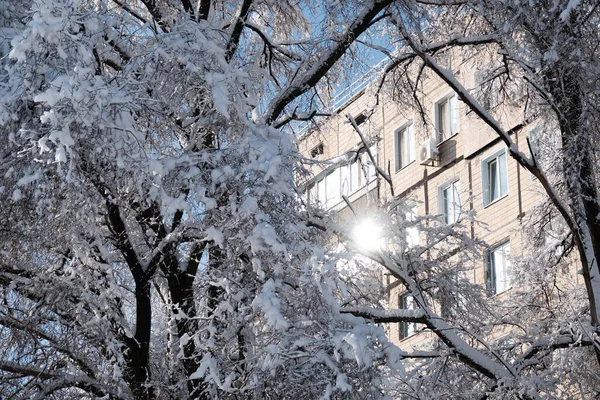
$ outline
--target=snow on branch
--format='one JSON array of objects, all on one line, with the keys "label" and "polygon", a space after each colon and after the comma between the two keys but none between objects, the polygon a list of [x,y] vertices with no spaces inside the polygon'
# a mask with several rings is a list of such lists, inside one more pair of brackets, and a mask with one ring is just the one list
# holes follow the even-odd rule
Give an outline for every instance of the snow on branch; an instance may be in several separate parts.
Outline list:
[{"label": "snow on branch", "polygon": [[376,323],[412,322],[419,323],[426,323],[426,316],[424,311],[420,309],[410,310],[401,309],[391,310],[376,309],[374,308],[363,306],[359,306],[355,307],[345,307],[340,309],[340,313],[349,314],[371,320]]},{"label": "snow on branch", "polygon": [[39,395],[44,396],[63,388],[75,387],[94,394],[98,396],[103,396],[107,395],[119,397],[119,388],[112,388],[98,382],[86,376],[82,376],[67,374],[61,370],[54,371],[47,369],[42,369],[35,366],[25,366],[18,363],[5,360],[0,360],[0,371],[12,373],[22,376],[26,376],[40,378],[46,381],[44,386],[43,392]]},{"label": "snow on branch", "polygon": [[582,335],[566,334],[561,336],[539,339],[532,343],[530,348],[525,351],[517,360],[515,364],[521,368],[523,368],[529,365],[537,363],[537,358],[538,354],[560,349],[574,347],[586,347],[595,345],[595,342],[591,339]]}]

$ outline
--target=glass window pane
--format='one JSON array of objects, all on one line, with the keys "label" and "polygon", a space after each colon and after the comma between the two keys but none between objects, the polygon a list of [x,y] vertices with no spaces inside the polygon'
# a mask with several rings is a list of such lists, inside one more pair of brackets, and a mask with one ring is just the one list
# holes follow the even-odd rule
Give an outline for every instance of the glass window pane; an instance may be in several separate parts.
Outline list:
[{"label": "glass window pane", "polygon": [[449,187],[443,190],[443,211],[445,223],[449,223],[454,222],[451,220],[450,213],[452,208],[450,204],[451,204],[450,194],[451,190],[451,187]]},{"label": "glass window pane", "polygon": [[458,133],[459,129],[458,124],[458,118],[459,114],[458,109],[458,99],[456,95],[454,95],[449,99],[450,106],[449,119],[450,117],[451,134],[453,135],[457,133]]},{"label": "glass window pane", "polygon": [[350,165],[343,165],[340,169],[340,185],[341,189],[340,193],[344,196],[348,196],[351,192],[350,191],[351,184],[350,179]]},{"label": "glass window pane", "polygon": [[510,263],[508,259],[509,255],[510,243],[508,242],[504,244],[488,251],[486,263],[486,286],[488,290],[488,295],[490,295],[504,292],[511,286],[510,271]]},{"label": "glass window pane", "polygon": [[489,189],[488,187],[489,197],[489,201],[491,202],[498,198],[498,193],[497,189],[498,185],[497,180],[497,159],[494,159],[488,163],[488,181]]},{"label": "glass window pane", "polygon": [[448,135],[449,123],[449,119],[448,100],[445,100],[437,104],[437,124],[439,139],[444,140]]},{"label": "glass window pane", "polygon": [[454,221],[452,222],[456,222],[459,220],[461,212],[461,203],[459,194],[460,186],[460,181],[457,181],[452,184],[452,196]]},{"label": "glass window pane", "polygon": [[457,222],[460,216],[461,210],[461,205],[460,201],[459,194],[460,181],[455,181],[447,187],[442,190],[441,195],[440,204],[441,202],[441,211],[444,217],[445,223],[453,223]]},{"label": "glass window pane", "polygon": [[499,197],[506,195],[508,192],[507,171],[506,158],[506,152],[498,156],[499,190]]},{"label": "glass window pane", "polygon": [[395,166],[396,170],[398,170],[402,168],[402,150],[403,146],[402,145],[402,136],[403,130],[399,130],[395,132]]},{"label": "glass window pane", "polygon": [[[411,335],[415,332],[416,324],[409,322],[399,322],[399,339],[404,339]],[[399,309],[406,310],[411,310],[415,309],[413,297],[407,294],[399,295],[398,303]]]},{"label": "glass window pane", "polygon": [[340,171],[336,168],[335,170],[328,174],[326,180],[327,180],[326,187],[327,195],[326,206],[331,207],[335,205],[339,201],[340,197]]},{"label": "glass window pane", "polygon": [[[406,234],[407,246],[409,249],[418,245],[419,243],[419,230],[417,226],[411,226],[406,229]],[[407,221],[415,221],[417,216],[417,208],[415,205],[411,210],[411,211],[407,213],[406,218]]]},{"label": "glass window pane", "polygon": [[411,125],[406,128],[408,156],[407,160],[407,164],[412,162],[415,160],[416,156],[415,139],[415,135],[414,130],[412,125]]},{"label": "glass window pane", "polygon": [[350,165],[351,184],[350,187],[351,194],[352,193],[359,189],[361,180],[360,177],[360,171],[358,159]]},{"label": "glass window pane", "polygon": [[325,203],[326,197],[326,183],[324,178],[317,183],[318,191],[317,196],[318,194],[318,201],[319,205],[324,206],[326,206],[326,201]]},{"label": "glass window pane", "polygon": [[401,167],[405,167],[408,163],[409,158],[408,145],[408,140],[407,129],[409,128],[405,128],[400,132],[401,144]]}]

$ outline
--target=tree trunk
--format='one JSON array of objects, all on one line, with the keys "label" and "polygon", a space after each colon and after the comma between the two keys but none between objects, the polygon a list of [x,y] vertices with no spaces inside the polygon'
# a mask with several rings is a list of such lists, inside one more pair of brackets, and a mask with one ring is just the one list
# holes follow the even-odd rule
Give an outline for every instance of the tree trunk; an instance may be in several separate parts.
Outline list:
[{"label": "tree trunk", "polygon": [[131,387],[135,399],[140,400],[151,400],[155,398],[154,390],[149,384],[150,373],[149,368],[149,353],[152,313],[150,291],[150,283],[148,279],[144,277],[136,280],[135,296],[136,298],[136,328],[134,337],[127,342],[128,350],[125,355],[127,365],[125,376]]},{"label": "tree trunk", "polygon": [[[591,150],[591,144],[585,127],[580,123],[583,111],[580,85],[576,71],[568,72],[557,68],[546,75],[546,82],[561,112],[558,116],[563,150],[563,171],[572,213],[577,226],[576,241],[589,303],[591,320],[593,326],[597,328],[600,324],[599,315],[600,303],[600,277],[598,265],[598,257],[600,253],[600,226],[598,219],[600,212],[600,208],[597,202],[598,194],[594,177],[594,161]],[[596,356],[600,365],[600,349],[595,345]]]}]

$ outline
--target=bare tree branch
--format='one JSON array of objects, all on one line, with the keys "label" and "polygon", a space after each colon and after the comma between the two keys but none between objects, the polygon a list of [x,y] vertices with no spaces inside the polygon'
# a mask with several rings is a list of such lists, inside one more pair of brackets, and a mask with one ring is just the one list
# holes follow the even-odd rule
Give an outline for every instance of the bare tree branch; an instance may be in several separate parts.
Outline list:
[{"label": "bare tree branch", "polygon": [[269,124],[276,120],[283,111],[287,105],[310,88],[314,87],[320,80],[345,53],[355,39],[367,29],[375,17],[393,1],[391,0],[375,0],[359,13],[355,19],[348,27],[343,34],[339,35],[336,42],[331,49],[323,54],[320,62],[309,68],[307,72],[302,74],[298,75],[299,79],[292,79],[282,91],[272,100],[263,116],[264,121]]},{"label": "bare tree branch", "polygon": [[229,39],[226,46],[226,50],[225,57],[227,61],[231,60],[237,49],[246,20],[251,6],[254,0],[243,0],[235,17],[235,21],[233,24],[233,28]]}]

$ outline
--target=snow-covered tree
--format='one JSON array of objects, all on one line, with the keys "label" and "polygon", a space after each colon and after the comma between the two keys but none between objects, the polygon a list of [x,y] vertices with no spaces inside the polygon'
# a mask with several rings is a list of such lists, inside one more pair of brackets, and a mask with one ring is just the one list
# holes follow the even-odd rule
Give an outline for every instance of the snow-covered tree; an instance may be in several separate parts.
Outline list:
[{"label": "snow-covered tree", "polygon": [[[297,199],[294,180],[300,166],[291,134],[273,128],[299,116],[292,111],[302,95],[317,85],[358,36],[389,2],[357,3],[355,12],[347,13],[334,3],[262,1],[38,1],[3,3],[3,32],[12,35],[9,55],[3,54],[0,92],[2,239],[0,258],[1,392],[3,397],[42,398],[104,397],[117,398],[284,398],[344,396],[351,387],[363,396],[376,396],[381,384],[371,368],[385,362],[382,349],[391,348],[380,328],[365,328],[374,353],[358,366],[354,353],[360,352],[347,341],[352,329],[335,311],[336,262],[320,244],[323,233],[307,224],[307,213]],[[324,24],[312,23],[325,9],[330,11]]]},{"label": "snow-covered tree", "polygon": [[[389,396],[533,398],[596,390],[595,365],[587,361],[598,347],[598,199],[595,175],[598,9],[596,2],[559,0],[544,2],[456,0],[257,1],[161,0],[3,0],[0,88],[0,294],[0,390],[3,397],[82,398],[376,398]],[[515,299],[510,318],[501,315],[461,271],[480,245],[466,240],[459,227],[435,228],[427,216],[408,222],[401,201],[386,205],[387,236],[403,250],[366,252],[367,257],[385,267],[410,292],[419,308],[409,312],[375,309],[337,272],[345,256],[328,251],[332,233],[346,240],[349,232],[296,198],[294,179],[302,172],[292,136],[282,128],[291,121],[310,119],[352,72],[365,67],[353,53],[369,33],[379,38],[367,44],[391,57],[385,75],[415,69],[437,74],[508,144],[511,155],[538,178],[554,208],[531,223],[548,233],[534,242],[545,262],[523,260],[522,284],[535,287]],[[525,93],[523,125],[536,118],[549,136],[558,134],[560,169],[548,170],[539,159],[527,157],[476,94],[469,91],[436,61],[440,51],[456,48],[492,61],[487,82],[506,94]],[[436,337],[436,349],[408,354],[390,344],[380,327],[371,323],[401,322],[423,323]],[[584,308],[578,290],[565,295],[551,281],[574,247],[586,284]],[[405,253],[406,228],[415,224],[446,249],[470,246],[473,253],[447,254],[416,247]],[[500,325],[522,329],[512,342],[493,342],[493,330]],[[452,299],[450,309],[437,309],[442,299]]]}]

